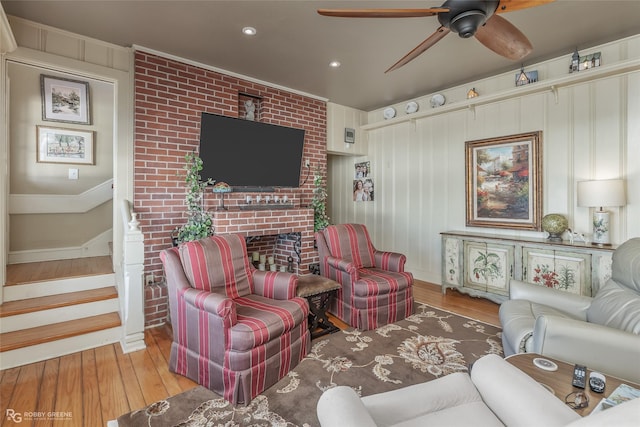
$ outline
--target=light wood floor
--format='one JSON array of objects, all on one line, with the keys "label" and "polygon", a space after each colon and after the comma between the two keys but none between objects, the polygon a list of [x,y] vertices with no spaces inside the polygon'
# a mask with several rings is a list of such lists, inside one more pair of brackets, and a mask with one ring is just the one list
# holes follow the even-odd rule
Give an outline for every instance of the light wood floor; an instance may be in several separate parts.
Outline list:
[{"label": "light wood floor", "polygon": [[[106,422],[131,411],[142,408],[149,404],[195,387],[197,383],[167,371],[171,340],[168,326],[145,330],[146,349],[124,355],[118,343],[37,363],[0,371],[0,425],[85,427],[104,426]],[[414,290],[415,300],[492,324],[498,325],[498,305],[484,299],[470,297],[451,290],[442,296],[441,287],[416,280]],[[18,424],[6,419],[7,409],[23,414],[30,412],[43,412],[46,416],[33,422],[25,418]],[[53,420],[46,412],[62,412],[63,419]]]}]

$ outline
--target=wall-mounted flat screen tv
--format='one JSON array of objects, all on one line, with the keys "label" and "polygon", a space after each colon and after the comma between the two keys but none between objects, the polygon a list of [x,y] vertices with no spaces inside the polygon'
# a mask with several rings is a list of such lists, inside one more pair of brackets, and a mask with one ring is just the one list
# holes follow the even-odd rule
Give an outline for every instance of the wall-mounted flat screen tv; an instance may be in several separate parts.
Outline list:
[{"label": "wall-mounted flat screen tv", "polygon": [[305,130],[207,113],[202,113],[199,155],[203,161],[202,180],[211,178],[217,182],[226,182],[236,191],[255,191],[263,188],[284,187],[299,187],[305,134]]}]

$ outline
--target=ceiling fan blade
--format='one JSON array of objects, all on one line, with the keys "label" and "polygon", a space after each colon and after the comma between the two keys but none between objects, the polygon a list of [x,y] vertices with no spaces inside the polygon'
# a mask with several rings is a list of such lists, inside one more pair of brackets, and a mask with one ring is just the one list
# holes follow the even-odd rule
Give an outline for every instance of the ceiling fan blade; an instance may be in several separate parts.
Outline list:
[{"label": "ceiling fan blade", "polygon": [[500,16],[492,15],[485,24],[478,29],[475,36],[483,45],[498,54],[512,60],[518,60],[524,58],[534,49],[527,37],[508,21]]},{"label": "ceiling fan blade", "polygon": [[324,16],[337,17],[360,18],[390,18],[417,17],[433,16],[443,12],[448,12],[449,8],[430,8],[426,9],[319,9],[317,13]]},{"label": "ceiling fan blade", "polygon": [[553,2],[556,0],[501,0],[495,12],[497,14],[534,7],[542,5]]},{"label": "ceiling fan blade", "polygon": [[440,26],[435,32],[415,48],[407,54],[387,70],[386,69],[385,73],[392,71],[401,67],[414,59],[434,45],[451,31],[444,26]]}]

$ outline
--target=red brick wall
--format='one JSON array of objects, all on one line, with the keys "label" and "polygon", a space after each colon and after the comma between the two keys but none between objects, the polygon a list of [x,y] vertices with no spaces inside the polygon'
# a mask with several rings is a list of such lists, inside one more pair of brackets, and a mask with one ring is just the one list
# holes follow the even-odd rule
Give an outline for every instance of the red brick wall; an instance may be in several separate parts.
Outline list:
[{"label": "red brick wall", "polygon": [[[184,155],[198,149],[201,111],[236,117],[243,113],[246,96],[259,100],[258,119],[263,122],[305,129],[305,145],[303,157],[310,160],[312,169],[319,167],[326,170],[326,105],[324,101],[245,80],[143,52],[135,52],[135,101],[134,204],[145,240],[145,275],[152,273],[158,282],[164,275],[158,253],[171,245],[171,232],[184,222]],[[160,323],[165,316],[158,314],[161,309],[154,292],[147,290],[147,326]],[[287,190],[296,194],[297,205],[305,206],[309,204],[312,196],[313,177],[311,176],[300,189]],[[240,204],[246,194],[232,193],[225,197],[225,204]],[[220,202],[213,194],[207,193],[207,207],[216,207]],[[301,181],[305,181],[303,171]]]}]

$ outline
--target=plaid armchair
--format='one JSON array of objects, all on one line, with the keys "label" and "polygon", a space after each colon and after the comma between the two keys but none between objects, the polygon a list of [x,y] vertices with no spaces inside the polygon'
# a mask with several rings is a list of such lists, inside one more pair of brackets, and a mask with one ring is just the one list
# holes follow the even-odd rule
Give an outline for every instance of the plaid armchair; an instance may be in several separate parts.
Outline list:
[{"label": "plaid armchair", "polygon": [[342,286],[331,304],[329,311],[348,324],[362,330],[372,329],[401,320],[413,313],[412,274],[404,271],[405,255],[397,253],[376,250],[371,241],[366,226],[358,224],[342,224],[329,226],[315,235],[320,258],[320,271],[322,275],[339,282]]},{"label": "plaid armchair", "polygon": [[285,376],[309,352],[310,342],[307,320],[309,308],[305,299],[296,297],[297,276],[289,273],[257,271],[249,262],[244,237],[230,234],[215,236],[187,243],[161,252],[167,282],[173,338],[169,367],[171,371],[189,378],[219,394],[232,403],[248,403],[256,396]]}]

